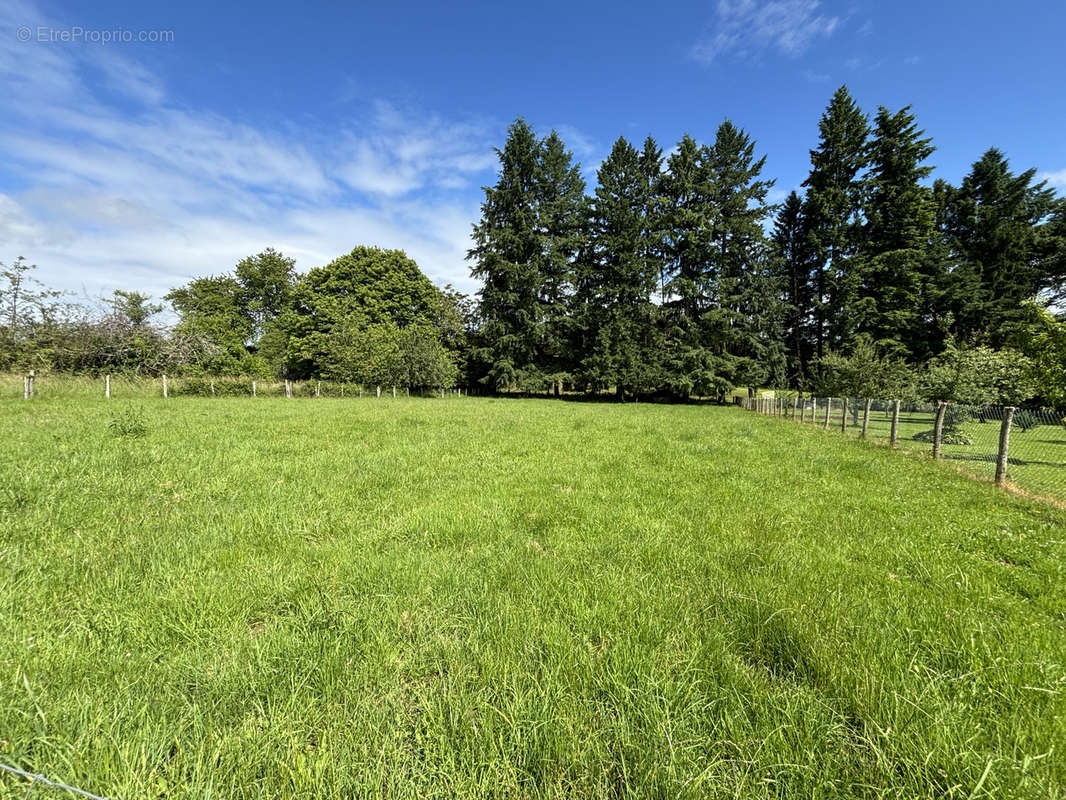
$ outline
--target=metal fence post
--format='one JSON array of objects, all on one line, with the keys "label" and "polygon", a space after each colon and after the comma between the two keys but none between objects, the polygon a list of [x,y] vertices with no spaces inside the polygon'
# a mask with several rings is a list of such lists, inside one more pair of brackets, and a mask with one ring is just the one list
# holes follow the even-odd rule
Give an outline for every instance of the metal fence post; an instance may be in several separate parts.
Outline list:
[{"label": "metal fence post", "polygon": [[933,457],[937,459],[941,458],[942,448],[942,439],[944,420],[947,407],[947,403],[943,401],[939,401],[934,426],[933,449]]},{"label": "metal fence post", "polygon": [[890,435],[890,446],[895,447],[897,443],[899,422],[900,406],[900,400],[896,399],[893,404],[893,410]]},{"label": "metal fence post", "polygon": [[995,481],[996,485],[1001,486],[1006,482],[1006,473],[1007,469],[1010,431],[1013,417],[1015,411],[1015,407],[1006,407],[1000,430],[998,457],[995,476]]}]

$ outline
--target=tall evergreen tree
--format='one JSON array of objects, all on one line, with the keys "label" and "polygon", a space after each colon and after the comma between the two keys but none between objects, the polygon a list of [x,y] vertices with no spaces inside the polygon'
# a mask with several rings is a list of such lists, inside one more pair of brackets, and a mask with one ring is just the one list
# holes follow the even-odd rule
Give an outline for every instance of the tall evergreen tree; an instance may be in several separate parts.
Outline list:
[{"label": "tall evergreen tree", "polygon": [[877,349],[892,357],[924,359],[939,349],[929,338],[928,319],[922,318],[926,295],[937,291],[937,254],[933,249],[935,210],[931,189],[921,183],[933,169],[923,163],[935,149],[917,126],[909,106],[893,113],[882,106],[877,113],[869,149],[869,164],[864,201],[865,223],[858,264],[862,279],[856,304],[856,331],[868,335]]},{"label": "tall evergreen tree", "polygon": [[571,337],[573,274],[574,261],[583,243],[587,208],[584,183],[579,167],[557,133],[553,130],[541,143],[536,188],[537,232],[540,243],[537,264],[539,275],[539,289],[537,299],[539,307],[537,370],[558,393],[562,382],[574,365],[568,347]]},{"label": "tall evergreen tree", "polygon": [[793,190],[781,206],[775,220],[773,238],[775,249],[775,265],[782,304],[783,332],[787,361],[787,378],[789,383],[805,393],[810,387],[810,365],[814,352],[813,324],[815,316],[814,300],[815,296],[811,270],[812,266],[806,221],[803,211],[803,199]]},{"label": "tall evergreen tree", "polygon": [[619,138],[598,172],[598,183],[590,212],[589,249],[582,261],[583,328],[589,349],[582,362],[583,372],[589,384],[597,389],[614,386],[620,399],[637,392],[657,389],[659,378],[657,366],[659,351],[656,323],[656,308],[652,300],[659,281],[659,263],[650,255],[653,251],[648,212],[649,200],[654,190],[653,177],[647,160],[648,146],[642,155],[625,138]]},{"label": "tall evergreen tree", "polygon": [[728,367],[728,375],[731,383],[753,387],[778,383],[783,377],[783,356],[780,332],[780,305],[770,269],[769,248],[763,225],[773,208],[765,201],[774,181],[761,179],[766,156],[757,159],[754,154],[754,143],[744,131],[726,120],[719,127],[713,144],[705,148],[710,203],[714,210],[712,227],[710,231],[706,277],[708,285],[713,286],[711,307],[701,319],[705,340]]},{"label": "tall evergreen tree", "polygon": [[854,263],[860,237],[860,215],[863,184],[861,174],[867,163],[868,120],[849,93],[846,86],[841,86],[834,94],[819,123],[820,138],[818,148],[810,152],[812,168],[807,179],[804,212],[808,225],[811,252],[814,260],[815,310],[815,349],[819,358],[830,348],[846,344],[855,329],[855,305],[861,280]]},{"label": "tall evergreen tree", "polygon": [[471,274],[483,282],[478,294],[485,346],[479,356],[488,366],[485,381],[493,388],[520,387],[526,389],[541,386],[543,377],[538,363],[542,284],[540,270],[543,243],[540,228],[539,206],[541,145],[531,127],[521,117],[509,127],[507,140],[503,148],[497,150],[500,166],[497,183],[485,189],[481,220],[473,228],[473,246],[467,257],[474,262]]},{"label": "tall evergreen tree", "polygon": [[724,373],[728,370],[722,359],[708,344],[701,323],[703,315],[711,308],[715,298],[716,277],[710,265],[710,237],[717,211],[712,203],[707,150],[686,134],[668,160],[661,191],[662,209],[663,254],[667,278],[664,310],[666,317],[666,375],[669,388],[683,398],[693,394],[717,394],[728,388]]},{"label": "tall evergreen tree", "polygon": [[958,189],[950,192],[945,202],[944,225],[956,265],[951,276],[951,300],[959,339],[986,343],[994,347],[1008,343],[1026,316],[1021,303],[1055,283],[1053,261],[1047,258],[1044,222],[1053,221],[1059,207],[1053,191],[1042,182],[1034,184],[1035,168],[1016,175],[1010,170],[1008,161],[1001,151],[991,148],[977,161]]}]

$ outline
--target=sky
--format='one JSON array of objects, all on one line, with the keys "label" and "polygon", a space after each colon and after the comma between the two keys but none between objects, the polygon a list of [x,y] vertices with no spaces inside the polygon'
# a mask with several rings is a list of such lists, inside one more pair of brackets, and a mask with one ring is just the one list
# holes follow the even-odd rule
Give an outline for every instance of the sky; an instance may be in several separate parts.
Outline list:
[{"label": "sky", "polygon": [[834,89],[845,83],[867,113],[909,105],[936,146],[934,175],[957,183],[988,146],[1003,149],[1016,170],[1032,168],[1066,195],[1065,2],[1054,1],[711,0],[672,2],[285,3],[263,0],[244,10],[216,2],[150,3],[128,0],[1,0],[0,5],[0,263],[25,255],[44,284],[94,299],[121,288],[161,296],[195,277],[228,273],[240,258],[274,246],[308,271],[362,244],[404,249],[437,284],[476,291],[465,256],[485,185],[492,183],[508,124],[520,114],[541,133],[557,129],[594,186],[596,169],[619,135],[638,143],[650,134],[668,151],[685,132],[704,142],[727,117],[754,137],[779,201],[805,178],[820,116]]}]

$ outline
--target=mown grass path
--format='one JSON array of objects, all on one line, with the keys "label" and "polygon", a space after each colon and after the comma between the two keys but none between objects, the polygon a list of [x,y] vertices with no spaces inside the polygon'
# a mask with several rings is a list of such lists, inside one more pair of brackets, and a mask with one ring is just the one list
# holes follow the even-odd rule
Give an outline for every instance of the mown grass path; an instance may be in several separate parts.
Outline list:
[{"label": "mown grass path", "polygon": [[[1010,496],[923,459],[729,408],[479,399],[382,400],[202,399],[5,403],[0,408],[0,759],[115,798],[692,797],[1056,797],[1066,786],[1066,512]],[[146,436],[114,437],[107,422],[128,406],[142,409]],[[0,776],[0,796],[25,792],[26,783]]]}]

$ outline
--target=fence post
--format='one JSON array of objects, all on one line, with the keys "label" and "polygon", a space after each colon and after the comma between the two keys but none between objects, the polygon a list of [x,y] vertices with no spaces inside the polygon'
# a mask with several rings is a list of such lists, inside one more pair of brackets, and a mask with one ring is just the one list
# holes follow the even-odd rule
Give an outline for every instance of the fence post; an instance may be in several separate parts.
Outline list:
[{"label": "fence post", "polygon": [[811,415],[812,423],[816,422],[817,416],[817,398],[812,396],[812,413]]},{"label": "fence post", "polygon": [[1003,486],[1006,481],[1006,473],[1007,469],[1010,431],[1015,408],[1009,406],[1004,409],[1004,416],[1001,425],[998,456],[995,477],[995,482],[997,486]]},{"label": "fence post", "polygon": [[802,425],[805,421],[806,401],[805,400],[799,403],[800,411],[800,416],[799,421]]},{"label": "fence post", "polygon": [[380,398],[381,394],[381,387],[379,384],[376,388],[376,394],[377,398]]},{"label": "fence post", "polygon": [[24,399],[33,399],[35,395],[35,370],[30,370],[28,374],[24,377]]},{"label": "fence post", "polygon": [[257,384],[256,380],[252,380],[251,385],[252,392],[252,396],[255,397],[257,396]]},{"label": "fence post", "polygon": [[893,410],[890,435],[890,446],[895,447],[897,443],[898,437],[899,418],[900,410],[900,400],[896,399],[893,404]]},{"label": "fence post", "polygon": [[846,433],[847,414],[848,408],[848,398],[844,397],[842,400],[842,415],[841,432]]},{"label": "fence post", "polygon": [[316,397],[320,397],[321,381],[319,380],[320,381],[316,381],[315,396]]},{"label": "fence post", "polygon": [[105,398],[109,399],[111,396],[110,377],[110,373],[105,376]]},{"label": "fence post", "polygon": [[867,439],[869,417],[872,403],[871,398],[866,398],[864,408],[861,433],[861,439]]},{"label": "fence post", "polygon": [[829,430],[830,422],[831,409],[832,405],[831,400],[833,399],[830,397],[826,397],[826,406],[824,418],[824,430]]},{"label": "fence post", "polygon": [[292,398],[292,384],[290,379],[285,379],[285,394],[286,398]]},{"label": "fence post", "polygon": [[393,386],[392,389],[392,394],[394,400],[397,396],[397,391],[395,386]]},{"label": "fence post", "polygon": [[215,382],[213,378],[210,381],[210,392],[211,396],[215,396]]},{"label": "fence post", "polygon": [[162,376],[162,386],[163,398],[166,399],[168,398],[168,379],[165,373]]},{"label": "fence post", "polygon": [[937,459],[941,458],[942,446],[942,439],[944,419],[946,413],[947,403],[943,401],[939,401],[935,418],[933,444],[933,457]]}]

